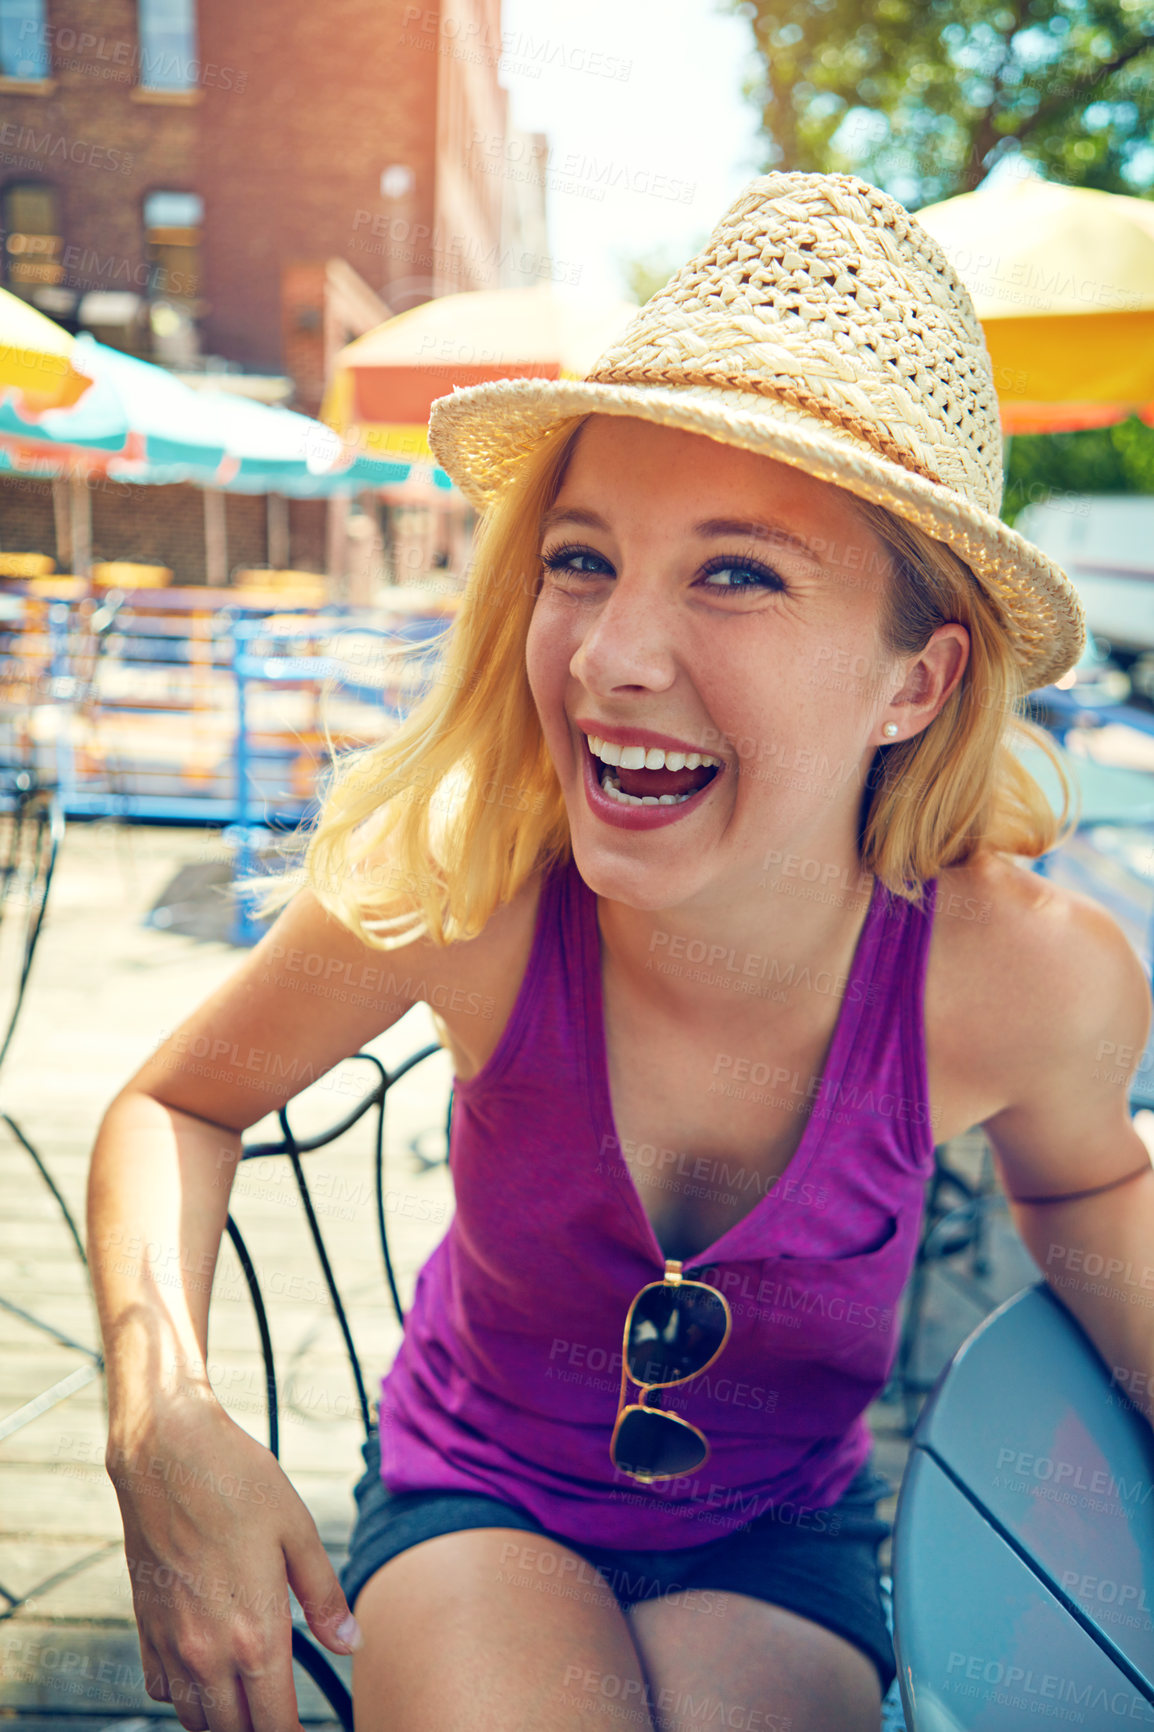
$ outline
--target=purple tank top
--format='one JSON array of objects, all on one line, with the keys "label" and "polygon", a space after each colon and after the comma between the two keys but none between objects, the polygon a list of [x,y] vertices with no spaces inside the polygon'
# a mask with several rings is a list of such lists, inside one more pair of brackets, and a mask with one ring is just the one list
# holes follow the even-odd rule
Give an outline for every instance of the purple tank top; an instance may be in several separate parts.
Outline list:
[{"label": "purple tank top", "polygon": [[[864,1410],[885,1385],[897,1350],[898,1301],[912,1270],[934,1149],[924,1047],[923,984],[938,884],[930,880],[920,911],[874,882],[823,1075],[816,1085],[771,1073],[766,1088],[813,1102],[802,1140],[784,1174],[768,1188],[750,1189],[750,1210],[683,1270],[724,1292],[734,1318],[729,1341],[705,1374],[660,1394],[659,1404],[696,1424],[710,1442],[711,1456],[697,1473],[645,1486],[614,1467],[608,1449],[619,1397],[624,1316],[641,1286],[662,1279],[666,1262],[614,1132],[605,1055],[597,900],[570,859],[544,876],[530,958],[516,1003],[496,1049],[479,1074],[456,1082],[450,1151],[456,1206],[448,1231],[420,1271],[402,1345],[381,1386],[381,1476],[392,1492],[434,1489],[482,1493],[519,1506],[559,1536],[621,1548],[667,1549],[706,1543],[775,1508],[786,1521],[836,1502],[870,1452]],[[709,1162],[706,1183],[719,1184],[719,1163]]]}]

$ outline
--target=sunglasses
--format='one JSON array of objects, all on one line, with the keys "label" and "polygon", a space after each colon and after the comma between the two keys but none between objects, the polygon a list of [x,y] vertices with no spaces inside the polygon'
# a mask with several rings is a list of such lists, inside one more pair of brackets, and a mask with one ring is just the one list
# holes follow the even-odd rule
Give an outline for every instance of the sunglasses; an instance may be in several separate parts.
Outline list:
[{"label": "sunglasses", "polygon": [[[728,1303],[717,1290],[701,1282],[681,1278],[682,1262],[668,1259],[663,1280],[646,1285],[632,1302],[625,1321],[621,1391],[618,1412],[610,1443],[610,1454],[616,1468],[644,1483],[687,1474],[702,1466],[711,1454],[704,1434],[680,1416],[650,1405],[661,1389],[683,1383],[702,1373],[716,1360],[729,1338],[733,1321]],[[629,1380],[640,1386],[640,1402],[626,1406],[626,1388]]]}]

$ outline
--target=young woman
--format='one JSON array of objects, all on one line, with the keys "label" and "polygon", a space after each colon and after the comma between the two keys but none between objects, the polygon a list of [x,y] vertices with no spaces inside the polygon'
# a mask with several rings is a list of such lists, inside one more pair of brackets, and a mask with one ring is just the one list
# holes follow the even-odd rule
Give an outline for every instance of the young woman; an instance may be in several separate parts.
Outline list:
[{"label": "young woman", "polygon": [[[358,1723],[403,1732],[578,1727],[599,1714],[646,1732],[714,1725],[866,1732],[895,1671],[877,1580],[878,1495],[863,1412],[887,1381],[936,1144],[983,1124],[1025,1240],[1042,1268],[1054,1239],[1126,1260],[1154,1234],[1154,1183],[1110,1054],[1142,1052],[1150,999],[1138,958],[1104,911],[1027,870],[1059,835],[1058,821],[1014,754],[1023,694],[1073,666],[1084,640],[1077,600],[1065,576],[999,521],[1001,439],[989,362],[971,303],[938,247],[893,200],[852,176],[760,177],[584,382],[504,381],[440,399],[430,425],[436,455],[487,514],[439,682],[387,743],[343,761],[274,927],[227,983],[124,1086],[106,1113],[94,1153],[89,1232],[107,1350],[111,1471],[120,1495],[146,1675],[190,1730],[279,1732],[296,1723],[285,1609],[286,1580],[330,1650],[352,1650]],[[403,1345],[385,1383],[341,1592],[305,1508],[266,1451],[227,1418],[203,1376],[209,1289],[242,1133],[287,1093],[244,1057],[256,1048],[321,1073],[398,1020],[417,982],[454,1059],[453,1223],[421,1272]],[[1101,1283],[1060,1290],[1111,1365],[1154,1368],[1150,1325]],[[386,976],[361,1006],[310,996],[293,954]],[[197,1493],[158,1499],[141,1461],[198,1466]],[[205,1078],[181,1059],[197,1036],[229,1055]],[[161,1563],[189,1584],[158,1602],[144,1584]],[[195,1590],[206,1577],[233,1585],[224,1616]]]}]

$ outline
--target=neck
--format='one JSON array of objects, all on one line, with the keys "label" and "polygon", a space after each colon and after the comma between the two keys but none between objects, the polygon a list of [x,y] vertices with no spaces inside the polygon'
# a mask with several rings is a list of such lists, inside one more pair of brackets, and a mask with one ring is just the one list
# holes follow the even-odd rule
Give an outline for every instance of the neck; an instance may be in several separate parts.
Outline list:
[{"label": "neck", "polygon": [[800,858],[786,853],[751,881],[744,896],[728,891],[723,902],[695,902],[661,910],[642,910],[598,896],[598,918],[604,954],[618,984],[647,1016],[690,1028],[697,1024],[713,1030],[771,1023],[779,1016],[823,1021],[831,998],[841,998],[877,881],[856,862],[834,873],[826,865],[817,877],[807,876]]}]

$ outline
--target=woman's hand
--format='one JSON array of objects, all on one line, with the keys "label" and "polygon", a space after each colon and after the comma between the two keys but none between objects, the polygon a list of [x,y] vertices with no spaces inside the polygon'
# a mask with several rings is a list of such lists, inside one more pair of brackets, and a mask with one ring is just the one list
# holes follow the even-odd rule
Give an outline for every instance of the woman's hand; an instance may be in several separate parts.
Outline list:
[{"label": "woman's hand", "polygon": [[[333,1653],[350,1653],[356,1643],[337,1634],[349,1611],[309,1513],[270,1454],[230,1420],[211,1392],[205,1368],[211,1291],[244,1131],[294,1098],[302,1075],[320,1076],[390,1027],[414,1005],[412,981],[442,985],[441,949],[423,937],[390,950],[390,964],[405,977],[402,988],[352,994],[355,1004],[326,999],[321,1016],[295,963],[365,971],[380,980],[380,948],[364,942],[325,909],[312,891],[301,889],[233,974],[165,1040],[109,1102],[93,1148],[87,1194],[87,1253],[103,1343],[110,1425],[106,1463],[118,1492],[149,1695],[172,1703],[188,1732],[291,1732],[299,1723],[292,1680],[289,1587],[298,1596],[313,1634]],[[215,1054],[211,1067],[196,1060],[206,1050]]]},{"label": "woman's hand", "polygon": [[172,1703],[181,1725],[193,1732],[289,1732],[300,1725],[292,1673],[290,1585],[316,1638],[334,1654],[349,1654],[360,1644],[360,1635],[309,1512],[270,1452],[242,1431],[207,1390],[166,1398],[131,1439],[110,1440],[106,1462],[120,1502],[146,1688],[153,1699]]}]

